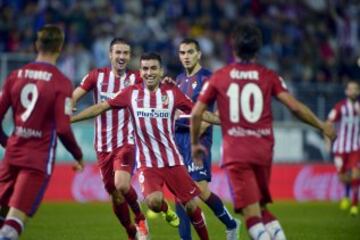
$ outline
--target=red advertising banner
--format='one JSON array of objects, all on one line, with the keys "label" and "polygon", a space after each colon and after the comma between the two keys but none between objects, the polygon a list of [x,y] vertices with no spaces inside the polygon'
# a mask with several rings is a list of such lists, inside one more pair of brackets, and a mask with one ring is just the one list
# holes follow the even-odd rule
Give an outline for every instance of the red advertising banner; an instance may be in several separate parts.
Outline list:
[{"label": "red advertising banner", "polygon": [[[336,200],[340,199],[344,191],[342,186],[337,179],[335,168],[329,164],[279,164],[272,167],[271,190],[274,199],[305,201],[320,200]],[[96,165],[87,165],[82,173],[74,173],[71,169],[70,165],[61,164],[56,166],[54,173],[44,200],[53,201],[71,201],[73,200],[81,202],[90,201],[104,201],[108,200],[108,196],[103,187],[99,171]],[[223,199],[228,201],[232,200],[225,174],[218,166],[213,166],[213,175],[210,187],[216,193]],[[136,173],[133,178],[133,185],[140,195],[139,186]],[[167,191],[165,196],[170,197],[170,195]]]}]

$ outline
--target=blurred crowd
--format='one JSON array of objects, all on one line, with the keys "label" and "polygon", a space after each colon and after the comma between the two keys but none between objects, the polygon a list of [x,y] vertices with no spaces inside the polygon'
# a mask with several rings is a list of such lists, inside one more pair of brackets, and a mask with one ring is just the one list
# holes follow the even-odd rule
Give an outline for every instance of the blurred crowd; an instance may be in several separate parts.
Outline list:
[{"label": "blurred crowd", "polygon": [[41,26],[47,23],[54,23],[62,25],[66,32],[66,45],[59,64],[60,68],[74,81],[79,81],[91,68],[108,65],[108,44],[114,36],[123,36],[132,42],[133,50],[132,68],[137,68],[139,55],[144,51],[155,51],[160,52],[165,62],[168,74],[174,76],[182,70],[177,57],[177,46],[184,37],[194,37],[199,41],[202,49],[204,65],[214,70],[233,60],[231,50],[229,34],[236,23],[245,22],[255,22],[263,31],[264,47],[258,57],[263,64],[279,72],[289,82],[300,82],[304,83],[317,82],[323,83],[342,82],[348,79],[360,79],[360,4],[355,0],[229,0],[38,0],[0,0],[0,52],[33,52],[33,43],[34,35]]}]

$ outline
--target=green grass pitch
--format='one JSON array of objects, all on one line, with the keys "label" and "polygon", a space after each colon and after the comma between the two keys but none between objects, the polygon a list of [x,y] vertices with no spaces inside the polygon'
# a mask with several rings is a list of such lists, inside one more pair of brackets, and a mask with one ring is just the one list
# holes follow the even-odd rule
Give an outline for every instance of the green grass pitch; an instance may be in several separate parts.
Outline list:
[{"label": "green grass pitch", "polygon": [[[123,230],[112,213],[110,203],[88,203],[84,204],[74,203],[46,203],[41,206],[35,218],[27,223],[26,228],[21,240],[123,240],[127,240]],[[281,222],[289,240],[360,240],[360,216],[354,217],[350,217],[347,212],[340,211],[337,204],[325,202],[304,203],[286,202],[277,202],[271,206],[271,210],[277,215]],[[177,229],[168,226],[161,217],[149,221],[151,235],[153,240],[171,240],[179,239],[177,235]],[[214,240],[225,240],[224,227],[210,212],[206,206],[201,206],[205,211],[210,238]],[[244,226],[242,226],[240,239],[245,240],[249,239],[245,230]],[[199,238],[193,237],[194,240]],[[231,205],[227,206],[231,209]]]}]

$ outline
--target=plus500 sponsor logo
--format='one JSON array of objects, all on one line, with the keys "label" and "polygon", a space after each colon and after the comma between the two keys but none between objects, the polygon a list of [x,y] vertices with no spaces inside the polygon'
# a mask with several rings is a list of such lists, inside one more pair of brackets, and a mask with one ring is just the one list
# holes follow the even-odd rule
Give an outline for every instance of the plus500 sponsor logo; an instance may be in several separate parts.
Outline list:
[{"label": "plus500 sponsor logo", "polygon": [[150,108],[140,108],[136,110],[136,116],[142,118],[169,118],[170,116],[171,115],[169,110],[160,109]]}]

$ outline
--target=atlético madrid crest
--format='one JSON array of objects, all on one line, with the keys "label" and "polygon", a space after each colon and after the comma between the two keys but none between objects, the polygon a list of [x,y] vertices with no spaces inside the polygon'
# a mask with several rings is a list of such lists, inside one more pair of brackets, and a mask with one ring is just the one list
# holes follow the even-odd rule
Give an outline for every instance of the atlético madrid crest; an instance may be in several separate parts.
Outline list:
[{"label": "atl\u00e9tico madrid crest", "polygon": [[161,99],[163,104],[164,105],[168,105],[169,101],[168,96],[166,95],[162,95]]},{"label": "atl\u00e9tico madrid crest", "polygon": [[125,79],[124,82],[124,86],[127,87],[131,85],[134,85],[135,81],[135,75],[133,74],[131,75],[130,75],[129,79]]}]

